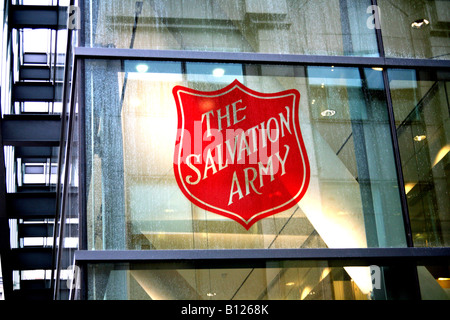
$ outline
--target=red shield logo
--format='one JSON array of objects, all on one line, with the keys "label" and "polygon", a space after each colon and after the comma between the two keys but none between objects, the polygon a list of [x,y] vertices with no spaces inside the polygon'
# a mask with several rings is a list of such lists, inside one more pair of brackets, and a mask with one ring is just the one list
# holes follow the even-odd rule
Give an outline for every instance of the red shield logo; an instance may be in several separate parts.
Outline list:
[{"label": "red shield logo", "polygon": [[254,223],[266,217],[288,209],[300,201],[307,189],[310,177],[310,167],[300,128],[299,117],[299,92],[294,89],[269,94],[253,91],[236,80],[229,85],[217,91],[204,92],[180,86],[174,86],[173,93],[177,105],[178,119],[178,133],[174,156],[174,171],[177,183],[185,196],[198,207],[235,220],[248,230]]}]

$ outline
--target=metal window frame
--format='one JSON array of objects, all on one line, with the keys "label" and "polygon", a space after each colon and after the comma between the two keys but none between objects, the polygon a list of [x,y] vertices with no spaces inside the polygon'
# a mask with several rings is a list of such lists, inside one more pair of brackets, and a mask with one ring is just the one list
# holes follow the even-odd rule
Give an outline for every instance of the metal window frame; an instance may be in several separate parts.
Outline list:
[{"label": "metal window frame", "polygon": [[203,249],[181,250],[92,250],[78,250],[75,254],[75,260],[78,265],[90,263],[150,262],[167,263],[178,263],[178,266],[198,262],[201,268],[212,268],[218,265],[237,267],[244,265],[253,267],[255,263],[274,261],[309,261],[324,260],[329,261],[335,266],[366,266],[372,264],[387,265],[391,264],[411,262],[419,264],[450,262],[450,247],[420,248],[332,248],[286,249]]},{"label": "metal window frame", "polygon": [[[271,261],[326,261],[334,266],[392,265],[413,265],[441,263],[448,264],[450,260],[450,248],[414,248],[407,204],[406,195],[402,187],[399,188],[401,201],[407,247],[403,248],[311,249],[234,249],[212,250],[123,250],[113,251],[87,250],[86,226],[84,222],[86,198],[83,194],[85,187],[84,174],[80,174],[79,180],[80,192],[80,250],[75,252],[74,263],[82,268],[82,298],[86,298],[87,278],[86,265],[93,263],[130,262],[153,263],[159,267],[176,268],[194,265],[199,268],[238,267],[246,267],[264,266]],[[355,67],[383,67],[384,87],[391,133],[393,150],[399,187],[403,184],[403,176],[400,158],[400,154],[394,119],[394,113],[386,68],[431,69],[450,69],[450,60],[437,60],[390,58],[384,57],[384,51],[380,57],[337,56],[319,56],[283,54],[247,53],[199,51],[133,49],[76,47],[74,53],[77,68],[76,72],[80,72],[78,79],[82,79],[76,86],[80,96],[80,138],[79,151],[81,173],[85,168],[85,151],[83,147],[85,142],[84,111],[84,74],[84,61],[88,59],[115,60],[147,60],[193,62],[293,65],[303,66],[305,65]],[[415,282],[418,289],[418,280],[416,271],[412,271],[416,276]],[[381,38],[381,30],[376,35]],[[418,292],[415,298],[421,298]]]},{"label": "metal window frame", "polygon": [[[132,250],[110,251],[97,251],[87,250],[86,224],[84,220],[86,199],[85,192],[85,174],[80,174],[79,179],[80,193],[80,250],[76,251],[74,259],[76,265],[85,267],[90,263],[121,262],[152,262],[174,268],[195,262],[196,266],[208,268],[212,267],[244,265],[254,267],[256,263],[265,265],[268,261],[301,260],[326,260],[339,265],[361,265],[391,263],[400,264],[411,263],[433,263],[438,261],[448,263],[450,255],[449,248],[414,248],[412,239],[406,195],[402,187],[403,177],[392,102],[386,68],[450,68],[450,61],[442,60],[386,58],[385,55],[381,29],[374,29],[380,57],[340,56],[328,56],[284,54],[247,53],[175,50],[154,50],[76,47],[74,51],[76,65],[80,67],[78,79],[83,79],[76,86],[80,96],[79,131],[79,139],[80,173],[85,171],[85,151],[83,147],[85,142],[84,109],[84,74],[84,59],[150,60],[231,63],[259,64],[309,65],[360,67],[382,67],[385,92],[398,182],[401,190],[400,194],[407,244],[408,248],[372,248],[350,249],[254,249],[210,250],[162,250],[138,251]],[[87,272],[82,267],[82,297],[86,298]],[[377,5],[377,0],[370,0],[371,5]],[[81,42],[84,38],[84,33],[81,33]]]},{"label": "metal window frame", "polygon": [[[74,262],[77,269],[81,271],[75,281],[81,286],[75,289],[80,290],[83,301],[87,299],[88,278],[87,269],[94,265],[112,265],[113,270],[126,270],[131,264],[133,269],[157,270],[218,269],[251,269],[251,273],[254,269],[279,268],[311,268],[323,266],[334,268],[375,266],[381,268],[389,273],[394,269],[394,274],[398,275],[400,270],[407,279],[400,279],[400,286],[404,285],[406,280],[409,284],[408,299],[417,300],[421,299],[417,270],[418,266],[441,266],[450,264],[450,248],[379,248],[315,249],[239,249],[165,250],[111,250],[99,251],[81,250],[75,252]],[[377,293],[379,299],[387,299],[386,293]],[[398,283],[393,284],[391,278],[388,285],[396,287]],[[394,295],[392,299],[399,298]],[[71,296],[73,300],[73,289]]]},{"label": "metal window frame", "polygon": [[450,68],[450,60],[441,60],[402,58],[372,57],[356,56],[334,56],[312,55],[282,54],[239,52],[199,51],[175,50],[133,49],[75,47],[74,52],[76,59],[112,59],[135,60],[159,60],[178,61],[231,63],[266,64],[332,65],[339,66],[398,68]]},{"label": "metal window frame", "polygon": [[[68,55],[64,72],[64,107],[68,99],[72,102],[66,107],[73,111],[74,93],[81,97],[78,101],[80,107],[79,120],[79,144],[80,170],[79,179],[80,249],[75,254],[74,259],[77,264],[130,261],[175,263],[180,262],[186,263],[194,261],[208,267],[224,264],[236,265],[237,263],[250,264],[286,260],[331,260],[338,264],[359,264],[388,262],[401,264],[408,261],[417,263],[448,262],[450,255],[449,248],[414,248],[412,243],[406,197],[404,189],[400,188],[405,229],[408,241],[408,248],[314,249],[244,249],[222,250],[182,250],[126,251],[88,251],[86,240],[85,201],[85,180],[84,120],[83,116],[84,95],[83,68],[85,59],[152,60],[259,64],[306,65],[356,67],[382,67],[385,91],[387,101],[398,183],[402,186],[403,178],[392,103],[386,68],[435,69],[450,69],[450,60],[406,59],[385,57],[381,29],[375,29],[379,53],[380,57],[299,55],[293,54],[281,54],[185,51],[171,50],[151,50],[92,48],[80,47],[74,48],[74,74],[68,74],[67,62],[72,56]],[[2,230],[0,240],[0,251],[8,253],[9,233],[5,211],[0,210],[0,226]],[[62,237],[64,225],[54,231],[54,263],[60,266]],[[69,158],[70,150],[61,150],[58,169],[67,173],[69,169]],[[64,140],[63,133],[68,126],[68,138],[72,134],[72,111],[69,116],[70,122],[62,121],[61,140],[69,143],[71,138]],[[67,193],[66,189],[58,198],[58,208],[63,208],[56,218],[63,218]],[[11,278],[4,278],[6,287],[12,288]],[[72,81],[70,89],[66,87],[71,77],[77,77],[77,82]],[[58,266],[56,280],[52,276],[52,280],[59,281],[59,268]],[[7,33],[7,43],[10,44],[11,33]],[[377,0],[371,0],[371,5],[377,5]],[[81,9],[85,5],[85,1],[80,1]],[[84,33],[80,31],[80,39],[84,39]],[[11,266],[4,266],[4,271],[8,271]],[[6,173],[0,169],[0,177]],[[11,5],[7,0],[5,8]],[[62,186],[58,183],[58,193]],[[5,163],[1,156],[0,163]],[[0,189],[5,189],[3,182]],[[4,206],[4,198],[0,203]],[[12,55],[11,47],[8,53]],[[63,187],[68,185],[64,182]]]},{"label": "metal window frame", "polygon": [[[321,56],[286,54],[268,54],[264,53],[230,52],[169,50],[134,49],[76,47],[74,51],[76,65],[82,65],[82,61],[89,59],[130,60],[147,60],[193,62],[228,63],[291,65],[305,66],[303,65],[350,67],[359,67],[364,68],[379,67],[383,68],[384,88],[390,125],[394,158],[398,180],[405,231],[408,247],[413,247],[411,227],[405,191],[402,187],[404,183],[400,157],[400,153],[395,124],[393,107],[386,68],[429,69],[450,69],[450,60],[405,59],[400,58],[346,56]],[[83,85],[77,85],[78,90],[83,90]],[[79,129],[84,138],[84,128]],[[85,155],[83,150],[79,150],[81,155]],[[377,31],[377,35],[381,36],[381,31]]]}]

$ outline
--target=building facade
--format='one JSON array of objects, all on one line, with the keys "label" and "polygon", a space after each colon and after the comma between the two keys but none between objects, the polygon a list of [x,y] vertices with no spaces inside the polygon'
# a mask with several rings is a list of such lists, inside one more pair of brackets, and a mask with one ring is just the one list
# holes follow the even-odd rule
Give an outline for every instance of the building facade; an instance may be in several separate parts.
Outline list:
[{"label": "building facade", "polygon": [[2,128],[4,171],[2,230],[2,262],[5,297],[108,300],[213,300],[391,300],[450,299],[450,274],[450,110],[449,95],[450,1],[331,0],[307,1],[288,0],[162,0],[126,1],[72,0],[29,4],[24,1],[5,1],[2,59]]}]

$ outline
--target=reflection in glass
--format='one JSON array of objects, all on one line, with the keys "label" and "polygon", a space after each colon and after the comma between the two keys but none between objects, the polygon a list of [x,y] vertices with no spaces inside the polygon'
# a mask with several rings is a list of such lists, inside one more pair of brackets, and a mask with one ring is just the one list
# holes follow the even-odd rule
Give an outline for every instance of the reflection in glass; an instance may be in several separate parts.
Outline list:
[{"label": "reflection in glass", "polygon": [[417,271],[420,287],[421,299],[426,300],[450,300],[450,269],[449,265],[442,264],[442,265],[435,264],[433,265],[421,266],[417,266]]},{"label": "reflection in glass", "polygon": [[[404,231],[381,72],[372,69],[262,65],[220,64],[143,61],[103,61],[91,60],[86,62],[86,99],[85,103],[87,219],[88,248],[100,250],[111,249],[208,249],[358,247],[396,247],[405,245]],[[173,155],[176,137],[177,115],[171,88],[180,84],[195,89],[208,91],[220,89],[229,84],[232,79],[237,79],[253,90],[268,93],[294,88],[300,91],[300,125],[311,167],[311,184],[303,199],[290,209],[259,221],[247,231],[235,221],[198,208],[187,200],[178,188],[173,171]],[[147,63],[147,72],[141,72],[135,67]],[[220,78],[213,71],[219,68],[224,71]],[[327,110],[333,110],[333,114],[323,114]]]},{"label": "reflection in glass", "polygon": [[450,246],[450,199],[449,195],[450,177],[449,153],[450,149],[449,86],[448,77],[443,72],[432,72],[403,69],[388,70],[393,105],[395,114],[398,138],[410,218],[415,246]]},{"label": "reflection in glass", "polygon": [[381,27],[386,57],[413,58],[442,59],[450,59],[450,47],[449,26],[450,18],[449,14],[450,10],[450,1],[428,0],[419,1],[411,0],[378,0],[379,9],[381,18]]},{"label": "reflection in glass", "polygon": [[[106,263],[88,264],[87,270],[88,292],[88,300],[264,300],[410,300],[419,298],[425,300],[450,300],[450,276],[447,264],[429,266],[396,264],[392,265],[348,266],[336,265],[329,261],[291,261],[293,260],[243,265],[231,268],[227,267],[196,266],[189,264],[178,265],[174,262],[168,264],[152,263]],[[357,270],[361,273],[358,277],[352,276],[349,270]],[[418,276],[420,287],[420,296],[415,280]]]},{"label": "reflection in glass", "polygon": [[374,291],[381,291],[381,283],[375,283],[373,288],[371,284],[366,292],[362,291],[342,267],[331,267],[325,262],[313,262],[302,266],[286,266],[282,263],[268,263],[266,267],[244,268],[229,268],[206,269],[191,268],[169,269],[162,267],[154,267],[150,264],[127,263],[123,264],[89,264],[88,269],[88,300],[114,300],[118,299],[139,300],[368,300],[373,298]]},{"label": "reflection in glass", "polygon": [[231,52],[251,52],[301,54],[336,55],[378,56],[378,50],[374,29],[366,26],[371,14],[366,12],[371,5],[371,0],[355,1],[323,0],[308,1],[278,0],[229,0],[225,1],[207,0],[180,1],[176,0],[159,0],[143,1],[142,7],[137,7],[137,2],[133,0],[95,1],[86,1],[85,8],[88,16],[85,20],[85,46],[94,47],[210,51]]}]

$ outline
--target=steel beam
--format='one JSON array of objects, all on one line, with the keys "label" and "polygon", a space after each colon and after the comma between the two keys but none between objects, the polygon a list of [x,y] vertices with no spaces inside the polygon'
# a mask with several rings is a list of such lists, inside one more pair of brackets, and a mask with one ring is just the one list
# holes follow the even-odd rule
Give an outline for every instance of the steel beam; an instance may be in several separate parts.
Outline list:
[{"label": "steel beam", "polygon": [[25,66],[25,65],[20,67],[19,74],[19,78],[21,81],[28,80],[39,80],[50,81],[50,67],[48,66]]},{"label": "steel beam", "polygon": [[54,219],[56,210],[56,193],[52,192],[26,192],[22,193],[6,193],[6,213],[8,218],[13,219],[26,219],[39,218]]},{"label": "steel beam", "polygon": [[53,235],[53,230],[54,224],[52,223],[22,223],[18,224],[18,238],[33,237],[52,237]]},{"label": "steel beam", "polygon": [[[53,231],[54,223],[40,223],[36,222],[34,223],[22,223],[18,225],[18,238],[33,237],[53,237]],[[76,235],[78,231],[78,224],[66,224],[66,233],[72,235]]]},{"label": "steel beam", "polygon": [[54,191],[55,187],[54,186],[46,185],[40,184],[42,185],[28,184],[23,184],[25,185],[17,186],[17,193],[48,193]]},{"label": "steel beam", "polygon": [[58,146],[60,141],[60,134],[61,120],[59,115],[5,115],[2,122],[3,145],[22,146]]},{"label": "steel beam", "polygon": [[13,270],[29,270],[42,269],[46,270],[51,269],[52,265],[52,248],[21,248],[17,249],[12,249],[10,258],[12,258],[10,262]]},{"label": "steel beam", "polygon": [[[2,266],[3,286],[5,299],[8,299],[11,295],[13,291],[13,274],[12,269],[10,265],[11,242],[10,235],[10,226],[8,217],[6,211],[6,194],[7,190],[6,181],[6,167],[4,150],[3,146],[0,150],[0,257]],[[0,140],[3,140],[2,135],[2,121],[0,121]]]},{"label": "steel beam", "polygon": [[54,85],[50,83],[40,82],[18,82],[13,85],[12,92],[12,100],[15,102],[58,102],[62,101],[62,84],[58,83]]},{"label": "steel beam", "polygon": [[11,5],[9,15],[10,27],[18,29],[23,28],[30,28],[61,29],[65,28],[67,24],[67,7],[32,5]]},{"label": "steel beam", "polygon": [[192,268],[193,264],[198,268],[225,267],[233,268],[246,267],[267,267],[267,262],[281,262],[294,265],[299,264],[307,265],[311,261],[313,265],[317,265],[317,261],[326,261],[329,266],[351,266],[386,265],[411,262],[412,263],[448,263],[450,259],[450,248],[445,247],[437,248],[353,248],[331,249],[327,248],[309,249],[249,249],[245,250],[225,249],[216,250],[212,249],[196,250],[106,250],[99,251],[81,250],[75,252],[75,259],[77,264],[94,263],[114,263],[131,262],[154,263],[156,267],[162,267],[171,269],[182,268]]},{"label": "steel beam", "polygon": [[[51,71],[49,66],[45,65],[33,65],[23,65],[20,67],[19,76],[20,81],[32,80],[46,81],[50,81],[51,77]],[[64,80],[64,66],[57,66],[55,74],[55,80],[61,82]]]},{"label": "steel beam", "polygon": [[47,57],[47,53],[40,53],[34,52],[30,52],[28,53],[24,53],[23,56],[23,63],[26,64],[48,65]]},{"label": "steel beam", "polygon": [[58,150],[57,150],[53,147],[37,147],[21,146],[17,146],[14,148],[15,152],[15,158],[28,158],[26,159],[35,158],[56,158],[58,154]]},{"label": "steel beam", "polygon": [[36,280],[25,280],[21,281],[20,287],[21,289],[32,290],[42,289],[49,288],[50,282],[50,280],[38,279]]},{"label": "steel beam", "polygon": [[389,58],[379,57],[341,56],[328,56],[306,55],[257,53],[237,52],[192,51],[182,50],[131,49],[74,47],[75,59],[97,59],[152,60],[175,61],[187,61],[237,63],[285,64],[304,65],[327,65],[361,67],[383,67],[387,68],[404,67],[446,68],[450,67],[450,60],[422,59]]},{"label": "steel beam", "polygon": [[[47,288],[44,288],[40,289],[27,289],[13,290],[12,293],[8,299],[8,300],[23,301],[45,301],[52,300],[52,293],[51,289]],[[24,281],[21,281],[21,287]]]}]

